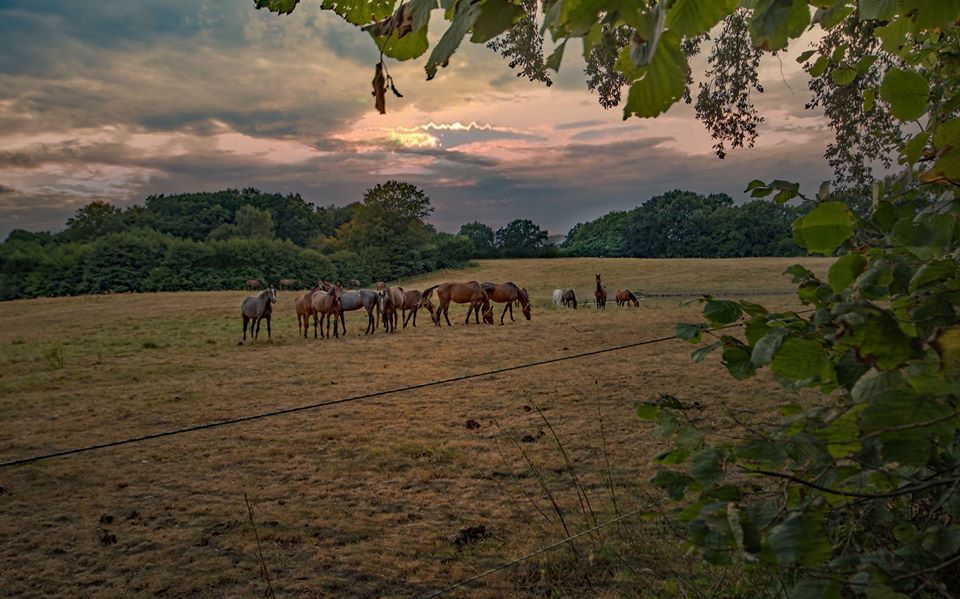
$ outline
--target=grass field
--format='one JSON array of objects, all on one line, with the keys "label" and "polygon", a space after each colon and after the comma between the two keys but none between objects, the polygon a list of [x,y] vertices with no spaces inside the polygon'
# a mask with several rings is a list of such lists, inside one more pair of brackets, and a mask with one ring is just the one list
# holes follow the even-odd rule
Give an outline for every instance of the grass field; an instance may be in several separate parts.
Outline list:
[{"label": "grass field", "polygon": [[[715,357],[693,366],[688,343],[671,341],[622,351],[134,444],[0,470],[0,594],[22,596],[263,596],[266,591],[255,534],[243,496],[249,496],[265,565],[277,597],[420,596],[554,541],[596,522],[645,504],[650,494],[651,460],[663,446],[634,414],[634,402],[667,393],[706,404],[706,416],[722,423],[724,406],[767,408],[792,398],[766,377],[736,384]],[[419,288],[446,280],[512,280],[527,288],[534,302],[534,319],[500,326],[463,326],[464,307],[450,312],[454,327],[435,328],[424,316],[416,329],[362,336],[366,316],[348,315],[349,336],[335,341],[298,337],[291,291],[278,294],[271,341],[240,343],[239,292],[131,294],[0,302],[0,461],[229,418],[348,397],[668,335],[677,321],[696,319],[699,309],[676,298],[645,300],[639,308],[556,310],[549,301],[554,288],[573,287],[581,299],[591,298],[594,272],[603,274],[608,291],[754,293],[772,307],[800,307],[792,295],[761,296],[793,289],[783,268],[798,261],[822,274],[831,262],[820,259],[671,260],[556,259],[480,262],[476,267],[401,282]],[[573,563],[602,562],[603,535],[593,535],[546,558],[484,578],[459,596],[503,597],[542,594],[572,583],[556,573]],[[622,557],[653,579],[672,563],[662,544],[649,543]],[[583,507],[553,428],[591,503]],[[484,525],[475,542],[455,543],[465,529]],[[600,576],[599,584],[638,584]],[[617,594],[616,587],[590,594]]]}]

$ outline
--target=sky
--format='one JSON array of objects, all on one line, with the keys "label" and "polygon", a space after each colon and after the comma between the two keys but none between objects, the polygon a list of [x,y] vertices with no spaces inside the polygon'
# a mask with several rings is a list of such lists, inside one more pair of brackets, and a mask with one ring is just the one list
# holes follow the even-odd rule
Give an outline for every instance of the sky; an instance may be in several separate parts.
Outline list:
[{"label": "sky", "polygon": [[[254,10],[252,0],[48,0],[0,0],[0,240],[13,229],[58,231],[79,207],[98,199],[123,207],[142,202],[148,195],[253,187],[269,192],[296,193],[315,205],[342,205],[362,199],[363,191],[392,178],[409,182],[423,189],[436,209],[430,220],[440,230],[455,232],[461,224],[478,220],[497,228],[516,218],[529,218],[554,235],[613,210],[631,209],[653,196],[674,189],[727,193],[740,202],[746,183],[755,178],[794,180],[810,191],[832,175],[822,155],[831,136],[823,115],[803,108],[809,97],[805,77],[795,59],[816,37],[811,31],[778,57],[765,57],[759,74],[765,91],[753,97],[765,119],[755,148],[729,151],[725,160],[716,159],[709,136],[689,105],[679,104],[657,119],[623,119],[621,109],[604,110],[585,86],[581,53],[568,49],[552,87],[518,78],[503,59],[487,47],[466,42],[433,81],[425,81],[424,58],[386,64],[404,98],[387,97],[387,115],[377,114],[369,90],[378,53],[370,37],[319,6],[320,0],[304,0],[291,16]],[[446,23],[437,12],[431,21],[430,40],[438,40]],[[692,62],[695,80],[706,66],[706,51]]]}]

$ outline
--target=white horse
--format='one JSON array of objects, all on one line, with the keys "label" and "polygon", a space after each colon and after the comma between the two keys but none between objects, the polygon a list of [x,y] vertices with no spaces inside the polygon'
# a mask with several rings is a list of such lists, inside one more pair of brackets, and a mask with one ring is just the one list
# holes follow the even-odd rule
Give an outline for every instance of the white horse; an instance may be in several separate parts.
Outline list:
[{"label": "white horse", "polygon": [[553,301],[556,307],[562,307],[563,303],[562,301],[563,289],[555,289],[553,293]]}]

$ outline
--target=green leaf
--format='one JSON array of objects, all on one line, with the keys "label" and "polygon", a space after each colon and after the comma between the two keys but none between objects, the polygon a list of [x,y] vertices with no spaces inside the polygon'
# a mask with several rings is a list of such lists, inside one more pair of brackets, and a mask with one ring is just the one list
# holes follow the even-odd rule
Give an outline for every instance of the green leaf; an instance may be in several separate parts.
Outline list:
[{"label": "green leaf", "polygon": [[820,56],[814,64],[810,68],[808,72],[812,78],[818,78],[823,75],[830,63],[829,58],[825,56]]},{"label": "green leaf", "polygon": [[564,51],[567,40],[566,39],[558,45],[548,58],[545,63],[546,68],[548,68],[558,72],[561,64]]},{"label": "green leaf", "polygon": [[866,90],[864,94],[864,98],[863,109],[864,113],[868,113],[872,111],[875,105],[876,96],[877,92],[877,88],[871,87]]},{"label": "green leaf", "polygon": [[390,17],[394,12],[394,0],[323,0],[321,8],[334,11],[345,20],[354,25],[361,26]]},{"label": "green leaf", "polygon": [[805,30],[810,21],[810,15],[807,0],[756,0],[750,25],[751,36],[755,47],[768,51],[777,51],[786,47],[789,39],[797,37]]},{"label": "green leaf", "polygon": [[951,26],[960,16],[960,0],[903,0],[903,13],[907,14],[914,10],[914,21],[918,29],[932,29]]},{"label": "green leaf", "polygon": [[481,5],[480,12],[475,21],[472,29],[471,42],[476,43],[484,43],[510,29],[526,14],[523,7],[508,0],[485,0]]},{"label": "green leaf", "polygon": [[675,326],[675,336],[680,339],[693,343],[700,343],[702,336],[702,332],[705,330],[706,326],[701,323],[694,324],[686,323],[677,323]]},{"label": "green leaf", "polygon": [[742,380],[748,378],[754,374],[755,368],[751,361],[751,353],[747,347],[737,340],[728,336],[724,336],[724,349],[722,355],[722,362],[734,378],[738,380]]},{"label": "green leaf", "polygon": [[820,8],[814,13],[813,23],[820,24],[823,29],[831,29],[837,25],[853,12],[854,8],[845,4],[844,2],[838,2],[827,8]]},{"label": "green leaf", "polygon": [[726,300],[711,300],[706,302],[703,311],[703,316],[714,326],[723,326],[737,321],[740,317],[742,313],[740,306],[737,302]]},{"label": "green leaf", "polygon": [[828,278],[829,282],[835,293],[839,294],[843,293],[856,278],[865,270],[867,263],[866,259],[859,253],[850,253],[841,257],[830,267]]},{"label": "green leaf", "polygon": [[831,555],[833,549],[828,536],[822,525],[822,516],[819,512],[794,513],[772,529],[769,535],[769,543],[779,563],[784,566],[797,563],[806,567],[813,567],[823,564]]},{"label": "green leaf", "polygon": [[624,109],[624,119],[634,115],[642,117],[654,117],[665,111],[683,96],[690,68],[682,51],[680,38],[674,33],[668,30],[661,35],[655,54],[649,64],[643,68],[643,77],[632,82]]},{"label": "green leaf", "polygon": [[668,10],[666,19],[667,27],[679,35],[688,37],[695,36],[708,31],[736,8],[737,2],[733,0],[677,0]]},{"label": "green leaf", "polygon": [[866,408],[868,404],[854,404],[851,408],[824,428],[819,430],[817,435],[827,443],[827,450],[833,458],[843,458],[856,453],[862,449],[858,419],[860,413]]},{"label": "green leaf", "polygon": [[723,472],[722,463],[726,453],[715,447],[710,447],[697,453],[691,460],[691,465],[690,472],[694,479],[705,487],[712,487],[723,478]]},{"label": "green leaf", "polygon": [[887,25],[874,29],[874,35],[880,39],[882,49],[891,54],[898,54],[901,50],[910,41],[908,36],[912,31],[912,24],[910,20],[905,18],[891,20]]},{"label": "green leaf", "polygon": [[930,93],[929,85],[924,77],[916,72],[891,67],[886,73],[880,88],[880,96],[890,104],[891,113],[901,121],[912,121],[917,119],[926,112]]},{"label": "green leaf", "polygon": [[751,361],[754,366],[758,368],[771,363],[775,354],[782,344],[787,335],[786,331],[782,329],[775,329],[760,339],[754,346],[751,355]]},{"label": "green leaf", "polygon": [[844,66],[834,69],[831,73],[831,77],[834,83],[841,86],[847,85],[853,82],[856,78],[858,74],[857,70],[853,67],[849,66]]},{"label": "green leaf", "polygon": [[293,12],[300,0],[256,0],[256,9],[266,8],[271,12],[275,12],[279,14],[289,14]]},{"label": "green leaf", "polygon": [[644,402],[636,407],[636,413],[639,418],[645,420],[655,420],[659,414],[659,409],[656,403],[648,402]]},{"label": "green leaf", "polygon": [[447,66],[450,58],[462,42],[463,38],[473,25],[480,13],[480,5],[466,1],[461,1],[456,4],[454,15],[449,26],[435,46],[429,57],[425,68],[428,80],[434,79],[438,68]]},{"label": "green leaf", "polygon": [[684,462],[689,455],[689,450],[682,448],[677,448],[675,449],[666,451],[656,456],[654,459],[657,463],[666,464],[678,464]]},{"label": "green leaf", "polygon": [[864,433],[879,436],[882,454],[886,460],[898,462],[906,466],[919,466],[928,463],[933,442],[939,439],[940,443],[952,441],[957,421],[956,417],[950,418],[953,408],[939,401],[917,395],[908,390],[896,390],[877,396],[860,415],[860,424]]},{"label": "green leaf", "polygon": [[799,338],[790,338],[785,340],[775,355],[771,364],[771,368],[776,375],[795,381],[803,381],[813,379],[820,376],[826,364],[825,352],[823,346],[815,340]]},{"label": "green leaf", "polygon": [[923,288],[932,283],[946,280],[957,276],[958,272],[957,262],[949,260],[942,260],[924,264],[916,271],[909,284],[909,292],[913,293],[918,290]]},{"label": "green leaf", "polygon": [[903,146],[901,154],[906,164],[913,165],[918,161],[929,140],[930,134],[927,130],[916,134],[909,139]]},{"label": "green leaf", "polygon": [[684,474],[667,470],[659,470],[651,480],[652,483],[665,490],[672,499],[677,500],[682,499],[686,488],[693,482],[692,478]]},{"label": "green leaf", "polygon": [[801,53],[796,59],[797,62],[801,64],[809,60],[812,56],[816,54],[816,50],[808,50]]},{"label": "green leaf", "polygon": [[929,342],[936,352],[939,358],[940,370],[947,379],[955,379],[960,377],[960,326],[955,325],[948,328],[938,329],[933,339]]},{"label": "green leaf", "polygon": [[691,355],[693,362],[698,363],[704,360],[707,355],[722,345],[722,342],[718,341],[703,347],[699,348],[691,353]]},{"label": "green leaf", "polygon": [[866,20],[870,19],[877,20],[888,20],[895,15],[898,8],[898,4],[897,0],[859,0],[858,5],[860,20]]},{"label": "green leaf", "polygon": [[892,370],[900,366],[914,354],[913,340],[903,333],[896,321],[889,313],[884,312],[879,314],[846,318],[847,333],[841,340],[841,344],[854,348],[861,361],[872,365],[882,371]]},{"label": "green leaf", "polygon": [[398,37],[397,32],[391,33],[389,37],[375,36],[371,34],[378,46],[382,48],[385,55],[400,61],[416,58],[425,53],[429,46],[427,36],[427,27],[423,27],[419,31]]},{"label": "green leaf", "polygon": [[805,216],[797,220],[794,224],[794,235],[809,252],[831,255],[841,244],[853,235],[853,220],[848,207],[843,202],[823,202]]}]

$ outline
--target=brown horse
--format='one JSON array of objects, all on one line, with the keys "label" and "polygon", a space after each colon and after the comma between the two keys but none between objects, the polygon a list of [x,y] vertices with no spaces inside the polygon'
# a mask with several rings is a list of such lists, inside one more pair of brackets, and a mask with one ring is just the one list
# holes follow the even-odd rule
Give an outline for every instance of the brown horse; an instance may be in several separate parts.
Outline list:
[{"label": "brown horse", "polygon": [[251,290],[257,290],[263,288],[263,283],[258,279],[250,279],[245,282],[245,288]]},{"label": "brown horse", "polygon": [[479,325],[479,315],[482,307],[484,323],[493,324],[494,320],[493,312],[489,298],[477,281],[471,281],[466,283],[445,283],[428,288],[422,292],[422,297],[428,300],[436,289],[440,305],[433,314],[433,320],[436,326],[441,326],[440,321],[441,314],[449,326],[451,326],[448,315],[449,306],[451,302],[469,304],[465,324],[469,324],[469,318],[472,312]]},{"label": "brown horse", "polygon": [[[306,338],[309,325],[310,316],[314,314],[312,301],[314,294],[322,290],[322,286],[318,282],[318,285],[295,299],[294,303],[298,321],[298,334],[302,327],[303,337]],[[315,337],[316,335],[316,326],[315,328]]]},{"label": "brown horse", "polygon": [[577,301],[575,293],[573,289],[567,289],[562,291],[561,297],[562,305],[566,307],[572,307],[573,309],[577,309]]},{"label": "brown horse", "polygon": [[606,287],[602,283],[600,274],[595,274],[596,282],[595,292],[596,308],[599,309],[605,309],[605,305],[607,297]]},{"label": "brown horse", "polygon": [[626,289],[622,289],[617,291],[615,296],[615,300],[618,306],[628,305],[631,303],[635,306],[639,307],[638,299],[630,290]]},{"label": "brown horse", "polygon": [[277,286],[281,289],[297,289],[301,288],[301,284],[298,279],[288,278],[280,279]]},{"label": "brown horse", "polygon": [[511,321],[514,321],[512,306],[513,302],[518,302],[521,306],[523,315],[527,320],[531,320],[531,309],[528,296],[525,290],[521,288],[512,282],[508,282],[500,284],[496,284],[489,282],[483,282],[481,286],[490,299],[494,302],[506,304],[501,315],[501,326],[509,308]]},{"label": "brown horse", "polygon": [[340,314],[341,308],[342,287],[338,284],[326,291],[319,291],[313,294],[312,300],[312,304],[314,316],[315,336],[317,326],[319,323],[320,337],[324,337],[324,318],[326,321],[326,339],[330,336],[330,325],[331,315],[334,322],[334,336],[339,338],[338,327],[338,318]]},{"label": "brown horse", "polygon": [[[398,308],[402,311],[403,328],[406,328],[408,322],[412,319],[413,325],[416,328],[416,317],[417,313],[421,307],[426,308],[430,313],[432,318],[434,311],[434,306],[428,299],[426,303],[422,303],[422,293],[418,290],[404,290],[402,294],[402,301],[398,304]],[[406,314],[409,309],[410,313]]]}]

